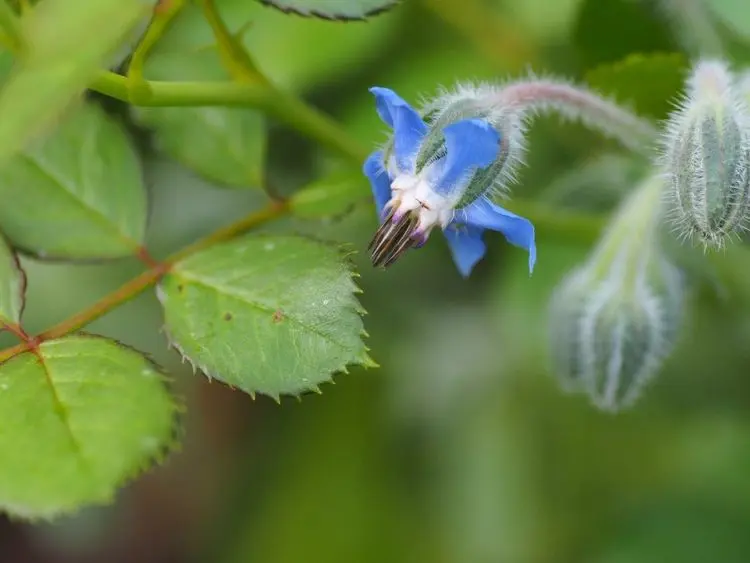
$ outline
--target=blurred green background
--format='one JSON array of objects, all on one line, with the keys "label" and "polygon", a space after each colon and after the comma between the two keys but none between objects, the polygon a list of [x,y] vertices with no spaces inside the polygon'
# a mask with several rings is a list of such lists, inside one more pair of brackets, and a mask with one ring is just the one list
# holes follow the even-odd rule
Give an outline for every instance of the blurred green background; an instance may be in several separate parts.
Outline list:
[{"label": "blurred green background", "polygon": [[[32,525],[0,521],[0,562],[418,563],[746,563],[750,558],[750,323],[743,303],[701,290],[692,295],[689,322],[673,357],[633,410],[617,416],[599,413],[582,397],[563,394],[547,368],[545,315],[550,292],[566,272],[585,257],[594,240],[573,232],[569,238],[537,226],[539,258],[533,277],[528,278],[525,253],[489,236],[489,252],[468,281],[460,278],[440,237],[384,272],[371,269],[364,249],[377,223],[371,204],[361,204],[344,216],[322,222],[284,220],[267,229],[286,228],[349,243],[357,250],[370,347],[381,368],[340,375],[319,394],[277,403],[262,397],[256,400],[193,374],[166,345],[156,296],[149,292],[87,327],[148,352],[175,377],[175,389],[187,399],[183,450],[124,489],[112,507],[85,510],[51,524]],[[385,85],[413,102],[457,81],[502,80],[532,70],[582,80],[588,70],[632,53],[679,52],[679,44],[654,3],[630,0],[411,0],[368,23],[337,23],[287,16],[259,5],[246,36],[258,66],[274,80],[339,119],[351,133],[369,146],[386,138],[367,87]],[[143,149],[152,207],[149,246],[159,257],[264,204],[261,192],[217,189],[154,151],[147,131],[133,129]],[[25,323],[30,332],[41,330],[88,305],[141,271],[136,260],[94,265],[74,265],[23,260],[30,280]],[[598,154],[618,149],[578,125],[540,118],[531,129],[529,161],[513,194],[531,200]],[[268,147],[268,177],[275,190],[289,194],[336,164],[332,157],[287,130],[273,126]],[[609,192],[605,174],[601,176],[602,195]]]}]

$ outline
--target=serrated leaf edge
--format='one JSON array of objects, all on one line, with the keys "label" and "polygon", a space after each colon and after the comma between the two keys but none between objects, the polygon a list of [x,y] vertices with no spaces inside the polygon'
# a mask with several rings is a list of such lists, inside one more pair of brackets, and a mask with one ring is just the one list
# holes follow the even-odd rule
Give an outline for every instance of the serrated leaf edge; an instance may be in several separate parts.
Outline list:
[{"label": "serrated leaf edge", "polygon": [[389,11],[401,3],[400,0],[391,0],[380,7],[364,13],[360,16],[351,16],[343,14],[327,14],[314,10],[305,10],[289,6],[281,6],[274,3],[274,0],[257,0],[263,5],[274,9],[286,14],[292,14],[303,17],[309,17],[321,19],[329,21],[345,22],[358,21],[365,21],[369,18]]},{"label": "serrated leaf edge", "polygon": [[[370,336],[363,327],[359,334],[364,349],[362,356],[335,368],[330,371],[329,378],[310,386],[301,388],[299,393],[291,393],[273,394],[256,390],[246,390],[236,387],[210,371],[206,366],[196,362],[186,353],[173,337],[165,323],[161,329],[167,340],[167,345],[179,354],[183,363],[187,360],[195,374],[197,369],[210,381],[216,380],[231,389],[243,392],[255,400],[258,394],[266,396],[270,398],[280,406],[282,397],[293,397],[300,401],[302,396],[309,393],[322,394],[320,386],[324,384],[335,384],[335,377],[340,374],[349,374],[348,367],[357,366],[367,369],[380,367],[369,354],[370,350],[364,343],[364,339]],[[352,286],[352,294],[355,298],[356,305],[352,309],[362,318],[368,313],[355,296],[364,293],[354,279],[362,276],[355,270],[351,257],[358,252],[348,245],[324,240],[308,235],[256,233],[241,236],[226,242],[231,242],[244,237],[261,238],[277,238],[281,236],[304,239],[326,246],[336,251],[340,256]],[[163,308],[165,295],[161,282],[155,286],[156,296]]]},{"label": "serrated leaf edge", "polygon": [[[69,337],[81,336],[85,338],[105,340],[121,348],[137,353],[150,365],[172,399],[173,419],[171,430],[171,436],[163,443],[158,451],[147,457],[141,463],[125,474],[114,484],[112,494],[90,501],[78,506],[64,507],[41,514],[22,514],[18,512],[11,512],[6,505],[0,505],[0,511],[13,521],[30,523],[49,522],[56,518],[63,516],[73,516],[90,507],[110,505],[123,487],[148,470],[155,467],[163,465],[167,458],[181,449],[181,439],[184,434],[184,427],[182,423],[186,409],[184,398],[174,392],[173,387],[174,380],[164,370],[150,355],[123,343],[113,338],[83,331],[79,331],[61,338],[45,341],[50,342],[62,341]],[[34,354],[33,350],[25,353]]]}]

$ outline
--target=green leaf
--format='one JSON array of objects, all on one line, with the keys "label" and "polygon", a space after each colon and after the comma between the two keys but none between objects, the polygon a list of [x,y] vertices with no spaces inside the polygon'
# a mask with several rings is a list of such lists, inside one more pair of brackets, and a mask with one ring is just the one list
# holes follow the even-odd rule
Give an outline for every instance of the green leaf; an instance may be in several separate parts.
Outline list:
[{"label": "green leaf", "polygon": [[363,311],[354,294],[358,292],[350,270],[339,249],[297,236],[247,236],[199,252],[176,264],[159,286],[158,294],[164,309],[167,330],[175,347],[197,367],[205,373],[251,394],[258,392],[277,398],[282,394],[294,394],[317,389],[319,384],[329,380],[333,372],[346,371],[347,364],[374,365],[361,338],[364,334],[361,316]]},{"label": "green leaf", "polygon": [[93,336],[79,335],[43,343],[36,353],[23,353],[0,365],[0,460],[0,508],[21,518],[48,518],[88,504],[103,504],[111,501],[118,487],[161,457],[172,444],[177,407],[156,367],[140,354],[113,341]]},{"label": "green leaf", "polygon": [[142,19],[150,13],[149,3],[143,0],[98,0],[94,2],[71,2],[67,0],[46,0],[33,10],[20,24],[20,32],[24,46],[24,55],[0,93],[0,162],[21,150],[34,136],[43,132],[85,89],[105,61],[112,57]]},{"label": "green leaf", "polygon": [[585,68],[603,63],[621,60],[633,52],[649,53],[660,52],[673,52],[680,49],[671,34],[671,30],[659,13],[655,4],[632,0],[585,0],[573,31],[573,42],[578,51]]},{"label": "green leaf", "polygon": [[42,257],[90,259],[126,256],[135,253],[143,240],[146,220],[146,194],[138,157],[123,127],[111,118],[96,104],[88,103],[78,107],[66,117],[53,134],[32,144],[20,153],[0,166],[0,198],[4,203],[0,208],[0,227],[17,247]]},{"label": "green leaf", "polygon": [[330,20],[362,20],[381,13],[395,6],[398,2],[394,0],[260,0],[263,4],[274,7],[286,13],[293,13],[304,16],[310,16]]},{"label": "green leaf", "polygon": [[[153,130],[159,147],[168,155],[205,178],[226,186],[240,188],[257,188],[263,185],[263,171],[266,147],[266,135],[264,119],[257,111],[241,108],[211,107],[146,107],[133,109],[134,115],[140,124]],[[163,52],[149,58],[145,70],[146,78],[154,80],[228,80],[227,74],[222,68],[220,58],[214,47],[177,52]]]},{"label": "green leaf", "polygon": [[10,324],[19,325],[25,302],[26,276],[12,248],[0,236],[0,324],[6,325]]},{"label": "green leaf", "polygon": [[[336,22],[288,16],[252,0],[216,0],[216,6],[230,31],[240,37],[259,69],[277,86],[298,92],[319,85],[331,85],[347,71],[357,71],[378,56],[395,36],[403,11],[396,10],[366,23],[354,23],[347,25]],[[213,34],[200,9],[189,4],[177,16],[157,45],[153,55],[157,56],[165,52],[192,52],[215,45]]]},{"label": "green leaf", "polygon": [[330,218],[342,215],[353,209],[355,205],[368,201],[372,201],[372,195],[366,179],[361,172],[354,173],[347,171],[333,173],[308,185],[294,194],[289,200],[290,208],[293,214],[302,219]]},{"label": "green leaf", "polygon": [[710,10],[727,26],[736,33],[746,39],[750,39],[750,13],[746,0],[711,0],[706,3]]},{"label": "green leaf", "polygon": [[676,53],[662,54],[633,54],[621,61],[597,67],[586,74],[586,80],[594,88],[603,93],[614,96],[618,101],[632,104],[633,109],[642,115],[660,119],[665,119],[673,109],[676,97],[682,91],[688,70],[688,62],[682,54]]}]

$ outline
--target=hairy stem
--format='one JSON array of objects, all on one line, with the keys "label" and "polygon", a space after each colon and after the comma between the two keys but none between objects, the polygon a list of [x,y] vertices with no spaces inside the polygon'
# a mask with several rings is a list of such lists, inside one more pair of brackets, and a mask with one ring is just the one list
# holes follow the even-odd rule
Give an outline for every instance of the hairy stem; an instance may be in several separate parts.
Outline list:
[{"label": "hairy stem", "polygon": [[650,155],[658,135],[658,130],[648,121],[590,91],[563,83],[549,80],[531,80],[511,84],[499,90],[487,100],[488,104],[499,107],[514,108],[531,116],[536,112],[556,111],[566,117],[579,120],[588,126],[616,139],[629,149]]}]

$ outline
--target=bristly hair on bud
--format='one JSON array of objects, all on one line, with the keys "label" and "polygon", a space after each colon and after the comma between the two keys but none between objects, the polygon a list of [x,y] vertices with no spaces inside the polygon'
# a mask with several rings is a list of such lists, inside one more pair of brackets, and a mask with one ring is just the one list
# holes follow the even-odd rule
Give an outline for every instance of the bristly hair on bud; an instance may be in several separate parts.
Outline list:
[{"label": "bristly hair on bud", "polygon": [[660,259],[633,276],[631,285],[626,284],[629,276],[625,269],[622,255],[614,264],[607,277],[596,280],[591,269],[584,267],[573,272],[560,285],[553,298],[550,311],[551,344],[555,370],[564,389],[569,392],[586,392],[593,404],[603,410],[615,412],[632,406],[639,397],[645,385],[653,379],[675,343],[682,315],[682,282],[680,272],[668,261]]},{"label": "bristly hair on bud", "polygon": [[750,215],[750,111],[735,77],[724,62],[704,59],[695,65],[687,82],[686,92],[678,107],[669,118],[664,135],[659,163],[667,176],[669,187],[666,191],[666,211],[676,235],[683,239],[696,239],[708,247],[720,247],[730,238],[747,229]]},{"label": "bristly hair on bud", "polygon": [[589,260],[566,277],[555,292],[551,302],[549,324],[552,365],[564,389],[570,392],[586,392],[594,405],[603,410],[615,412],[633,405],[646,383],[653,379],[675,344],[683,315],[684,289],[681,273],[663,255],[657,239],[663,178],[655,174],[647,180],[626,200]]}]

